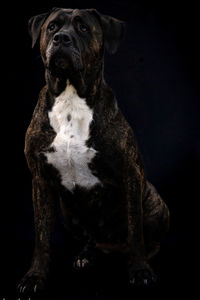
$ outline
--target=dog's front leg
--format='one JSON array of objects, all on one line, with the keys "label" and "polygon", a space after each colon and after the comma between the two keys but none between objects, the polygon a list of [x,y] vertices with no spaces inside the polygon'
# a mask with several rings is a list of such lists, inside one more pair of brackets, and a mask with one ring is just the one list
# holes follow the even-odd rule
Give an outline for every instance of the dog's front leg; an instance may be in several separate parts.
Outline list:
[{"label": "dog's front leg", "polygon": [[155,281],[155,276],[148,263],[145,256],[145,249],[143,231],[143,222],[142,199],[145,186],[144,174],[141,168],[136,164],[131,165],[130,161],[126,163],[125,172],[125,177],[124,179],[127,203],[128,213],[128,235],[129,257],[129,275],[130,283],[136,285],[147,285]]},{"label": "dog's front leg", "polygon": [[35,232],[35,247],[34,254],[31,267],[20,283],[18,289],[20,293],[35,292],[44,289],[47,279],[49,273],[51,250],[51,236],[53,229],[55,218],[55,195],[50,182],[38,175],[35,175],[33,179],[32,185],[33,189],[33,202],[34,210]]}]

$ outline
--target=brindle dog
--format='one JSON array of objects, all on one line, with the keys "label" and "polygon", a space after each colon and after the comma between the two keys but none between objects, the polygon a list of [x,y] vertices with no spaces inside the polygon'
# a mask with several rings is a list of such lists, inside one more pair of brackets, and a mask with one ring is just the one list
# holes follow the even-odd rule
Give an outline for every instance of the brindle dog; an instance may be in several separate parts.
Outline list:
[{"label": "brindle dog", "polygon": [[101,14],[94,9],[67,9],[55,8],[47,13],[32,17],[29,22],[29,29],[32,39],[32,47],[40,36],[40,45],[41,55],[45,66],[46,86],[41,90],[38,102],[34,112],[32,120],[26,134],[25,151],[28,166],[33,176],[33,199],[35,223],[35,249],[31,267],[18,286],[20,292],[35,292],[44,288],[48,278],[51,255],[51,236],[53,231],[55,219],[55,204],[59,202],[67,232],[81,245],[82,249],[74,261],[74,267],[79,269],[89,267],[96,249],[100,249],[104,251],[120,251],[127,254],[130,283],[134,285],[149,285],[155,280],[155,276],[147,261],[159,250],[159,239],[168,231],[169,219],[169,210],[153,186],[146,179],[142,162],[132,130],[120,110],[112,90],[105,82],[103,73],[104,57],[104,48],[110,53],[115,53],[123,36],[125,29],[125,24],[120,20]]}]

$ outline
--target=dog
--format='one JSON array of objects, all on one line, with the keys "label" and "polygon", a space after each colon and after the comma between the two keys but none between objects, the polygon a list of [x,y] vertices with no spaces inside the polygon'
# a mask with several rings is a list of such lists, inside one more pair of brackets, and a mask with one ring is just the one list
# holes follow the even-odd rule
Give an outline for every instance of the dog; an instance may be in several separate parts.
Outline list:
[{"label": "dog", "polygon": [[31,267],[19,284],[18,288],[21,293],[36,292],[45,288],[50,269],[51,253],[51,238],[54,227],[56,211],[56,203],[59,203],[66,231],[80,246],[80,252],[75,258],[73,264],[74,268],[81,269],[87,268],[92,262],[96,250],[107,252],[117,251],[125,254],[127,258],[127,267],[130,285],[149,285],[155,281],[155,275],[148,262],[149,258],[159,251],[159,241],[168,230],[169,224],[169,211],[166,205],[154,187],[146,178],[142,161],[132,130],[119,108],[112,90],[105,82],[103,71],[105,50],[114,55],[125,33],[125,23],[112,17],[101,14],[96,9],[74,9],[54,8],[49,12],[32,17],[29,21],[29,31],[32,38],[32,48],[40,37],[40,50],[45,69],[46,86],[42,89],[30,124],[26,132],[25,145],[25,154],[28,166],[32,174],[33,200],[35,227],[35,248]]}]

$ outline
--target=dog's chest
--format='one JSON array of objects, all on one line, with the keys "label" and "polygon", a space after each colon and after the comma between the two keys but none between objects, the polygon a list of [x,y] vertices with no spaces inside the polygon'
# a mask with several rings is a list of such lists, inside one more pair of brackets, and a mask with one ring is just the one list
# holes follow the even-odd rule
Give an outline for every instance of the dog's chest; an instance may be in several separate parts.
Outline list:
[{"label": "dog's chest", "polygon": [[88,165],[94,157],[96,152],[95,149],[87,147],[86,142],[89,138],[90,130],[90,124],[93,118],[93,112],[87,105],[85,99],[79,97],[75,89],[72,85],[67,84],[67,88],[55,100],[54,106],[48,115],[50,124],[56,133],[53,143],[49,146],[53,147],[54,151],[45,153],[49,164],[51,164],[58,170],[61,176],[61,182],[68,190],[73,191],[76,185],[78,185],[89,189],[100,182],[98,178],[92,174],[88,166]]}]

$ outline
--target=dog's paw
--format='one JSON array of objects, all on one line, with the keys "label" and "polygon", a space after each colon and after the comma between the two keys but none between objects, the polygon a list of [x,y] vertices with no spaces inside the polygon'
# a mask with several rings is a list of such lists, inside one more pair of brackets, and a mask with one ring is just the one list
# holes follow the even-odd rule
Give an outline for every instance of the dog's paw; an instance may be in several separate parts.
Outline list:
[{"label": "dog's paw", "polygon": [[34,294],[42,291],[45,289],[46,281],[46,276],[44,276],[44,274],[30,270],[32,271],[27,272],[27,273],[22,279],[18,285],[17,288],[17,292],[21,294]]},{"label": "dog's paw", "polygon": [[130,282],[131,286],[140,287],[144,286],[145,287],[151,286],[155,284],[157,280],[157,276],[154,273],[152,269],[148,266],[149,267],[141,268],[137,268],[135,271],[134,268],[131,270],[129,278],[130,278]]},{"label": "dog's paw", "polygon": [[91,269],[95,266],[97,260],[98,254],[99,253],[97,249],[94,248],[87,245],[86,245],[75,258],[73,264],[73,269],[77,271],[85,271]]},{"label": "dog's paw", "polygon": [[83,257],[78,257],[80,256],[76,257],[73,264],[73,268],[76,270],[84,270],[89,269],[92,265],[91,261],[87,258]]}]

